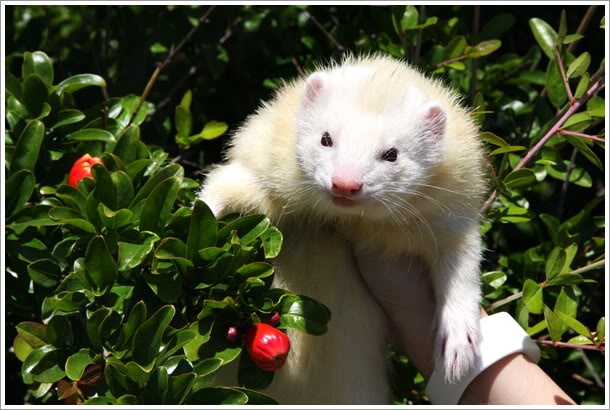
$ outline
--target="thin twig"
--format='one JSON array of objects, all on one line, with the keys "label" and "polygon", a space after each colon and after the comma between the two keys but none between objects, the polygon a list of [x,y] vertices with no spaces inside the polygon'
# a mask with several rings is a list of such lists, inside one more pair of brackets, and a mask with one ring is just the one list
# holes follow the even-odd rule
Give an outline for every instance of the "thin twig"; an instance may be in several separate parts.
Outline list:
[{"label": "thin twig", "polygon": [[[576,34],[582,34],[588,26],[589,23],[597,7],[596,5],[591,5],[587,10],[577,29]],[[570,43],[567,49],[567,53],[572,52],[576,45],[579,40],[577,40],[571,43]]]},{"label": "thin twig", "polygon": [[556,63],[558,65],[567,95],[571,105],[575,104],[575,100],[571,91],[569,84],[569,79],[568,79],[564,69],[562,60],[560,55],[556,47],[554,45],[553,51]]},{"label": "thin twig", "polygon": [[588,358],[585,351],[583,351],[581,357],[582,360],[594,379],[597,386],[601,388],[605,388],[604,384],[601,378]]},{"label": "thin twig", "polygon": [[305,12],[309,18],[317,27],[327,38],[330,41],[342,52],[345,50],[345,47],[338,42],[322,25],[312,14],[307,11],[305,11]]},{"label": "thin twig", "polygon": [[209,16],[216,6],[212,4],[208,9],[199,19],[197,25],[195,25],[176,47],[172,46],[168,55],[162,63],[158,63],[156,68],[148,82],[140,98],[137,106],[130,118],[128,125],[130,125],[138,113],[151,90],[162,69],[171,62],[174,57],[193,36],[203,23]]},{"label": "thin twig", "polygon": [[436,64],[435,68],[439,68],[454,62],[463,60],[467,58],[465,55],[461,55],[461,56],[456,57],[446,60],[440,62]]},{"label": "thin twig", "polygon": [[[423,29],[419,29],[417,34],[416,41],[415,51],[412,57],[412,62],[416,67],[419,63],[419,59],[421,51],[421,46],[423,34]],[[423,24],[425,20],[426,14],[426,5],[419,5],[419,24]]]},{"label": "thin twig", "polygon": [[560,197],[557,212],[557,217],[560,221],[564,213],[565,202],[567,197],[567,193],[569,185],[569,179],[574,168],[575,164],[576,157],[578,153],[578,149],[574,146],[571,156],[570,161],[566,168],[565,176],[560,192]]},{"label": "thin twig", "polygon": [[[583,105],[604,86],[604,78],[600,76],[590,86],[586,93],[578,100],[571,104],[565,113],[538,142],[534,147],[530,149],[526,155],[517,165],[514,170],[522,169],[538,152],[548,141],[551,137],[555,135],[564,123]],[[497,190],[494,190],[479,212],[484,213],[493,203],[498,194]]]},{"label": "thin twig", "polygon": [[599,142],[605,143],[605,139],[595,136],[578,132],[562,129],[558,129],[558,133],[565,135],[573,136],[591,140]]},{"label": "thin twig", "polygon": [[[507,297],[493,303],[485,310],[488,312],[494,310],[499,307],[509,303],[522,297],[523,293],[521,290]],[[605,259],[601,260],[569,272],[571,274],[581,274],[593,270],[605,267]],[[538,284],[541,286],[546,282],[543,282]]]},{"label": "thin twig", "polygon": [[581,345],[558,341],[544,340],[540,340],[538,339],[534,341],[538,344],[556,347],[569,348],[587,350],[593,350],[598,351],[605,352],[605,345],[596,346],[594,345]]},{"label": "thin twig", "polygon": [[305,78],[306,75],[305,72],[298,62],[296,58],[293,55],[291,58],[291,61],[298,73],[301,78]]}]

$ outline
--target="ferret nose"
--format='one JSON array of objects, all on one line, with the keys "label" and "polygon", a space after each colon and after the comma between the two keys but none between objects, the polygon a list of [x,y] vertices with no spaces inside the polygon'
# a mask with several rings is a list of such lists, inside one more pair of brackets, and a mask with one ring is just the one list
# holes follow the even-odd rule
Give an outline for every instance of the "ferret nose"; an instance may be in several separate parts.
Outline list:
[{"label": "ferret nose", "polygon": [[332,183],[332,192],[338,195],[349,197],[354,195],[361,191],[363,184],[359,181],[352,178],[348,178],[340,176],[333,176],[331,181]]}]

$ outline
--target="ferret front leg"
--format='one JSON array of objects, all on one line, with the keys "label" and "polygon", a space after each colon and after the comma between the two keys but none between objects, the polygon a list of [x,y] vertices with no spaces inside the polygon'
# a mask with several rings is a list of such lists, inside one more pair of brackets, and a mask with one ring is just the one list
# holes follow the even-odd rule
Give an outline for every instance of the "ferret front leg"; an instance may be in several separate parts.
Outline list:
[{"label": "ferret front leg", "polygon": [[465,375],[476,359],[480,342],[480,306],[481,298],[479,265],[480,261],[480,241],[478,230],[462,240],[453,241],[449,244],[440,244],[437,259],[432,269],[432,273],[436,302],[435,327],[436,331],[435,344],[435,367],[444,369],[446,380],[455,381]]},{"label": "ferret front leg", "polygon": [[208,174],[199,195],[200,199],[204,201],[210,208],[217,218],[233,212],[247,213],[252,212],[259,212],[259,208],[266,200],[257,178],[253,175],[251,171],[238,163],[228,163],[228,164],[216,167]]}]

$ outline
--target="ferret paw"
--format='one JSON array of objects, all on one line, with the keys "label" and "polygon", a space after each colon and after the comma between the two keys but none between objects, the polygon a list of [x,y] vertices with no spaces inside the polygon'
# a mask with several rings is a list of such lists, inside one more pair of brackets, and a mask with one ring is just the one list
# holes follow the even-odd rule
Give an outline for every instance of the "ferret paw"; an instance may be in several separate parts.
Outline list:
[{"label": "ferret paw", "polygon": [[473,365],[478,355],[481,336],[480,331],[479,316],[474,319],[466,319],[454,316],[450,319],[446,318],[438,321],[437,333],[435,343],[435,357],[436,367],[444,369],[445,377],[448,382],[457,382],[468,372]]}]

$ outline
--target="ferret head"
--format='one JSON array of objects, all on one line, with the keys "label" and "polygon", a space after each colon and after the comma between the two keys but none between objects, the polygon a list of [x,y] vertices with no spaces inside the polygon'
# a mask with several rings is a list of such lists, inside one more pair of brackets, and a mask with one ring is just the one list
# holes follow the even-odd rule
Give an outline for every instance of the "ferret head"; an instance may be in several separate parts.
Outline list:
[{"label": "ferret head", "polygon": [[372,218],[388,218],[411,213],[409,202],[427,182],[434,168],[441,160],[443,155],[447,116],[446,110],[438,102],[429,100],[415,87],[400,81],[379,77],[365,68],[352,66],[331,71],[313,73],[306,80],[297,117],[297,156],[308,194],[304,197],[313,212],[324,216],[339,217],[346,215],[359,215]]}]

